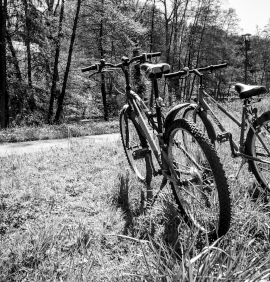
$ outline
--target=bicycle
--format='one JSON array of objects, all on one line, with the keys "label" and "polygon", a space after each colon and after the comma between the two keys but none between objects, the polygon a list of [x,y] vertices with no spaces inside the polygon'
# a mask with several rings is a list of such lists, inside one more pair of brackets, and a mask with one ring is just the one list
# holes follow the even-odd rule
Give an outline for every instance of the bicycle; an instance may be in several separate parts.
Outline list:
[{"label": "bicycle", "polygon": [[[183,76],[193,73],[199,77],[199,89],[198,98],[195,100],[196,104],[192,104],[186,108],[183,114],[183,118],[190,120],[198,124],[201,124],[212,142],[213,143],[220,143],[229,142],[232,155],[233,158],[242,157],[242,162],[236,174],[236,179],[241,169],[247,161],[249,165],[249,169],[254,175],[264,191],[270,191],[270,111],[264,112],[258,118],[258,110],[253,105],[261,100],[254,100],[254,97],[266,93],[266,87],[258,85],[247,85],[240,83],[235,84],[235,89],[239,95],[239,98],[243,100],[243,108],[241,116],[241,121],[238,120],[204,90],[203,81],[203,76],[202,72],[208,71],[212,72],[217,69],[227,67],[227,63],[209,66],[190,70],[186,67],[184,70],[166,75],[166,77]],[[240,133],[239,146],[233,139],[232,133],[226,130],[213,111],[208,103],[206,102],[205,97],[209,99],[211,102],[240,128]],[[221,132],[217,134],[212,123],[208,117],[208,113]]]},{"label": "bicycle", "polygon": [[[176,106],[170,110],[166,117],[163,116],[161,109],[164,105],[163,101],[158,92],[158,79],[170,71],[170,65],[163,63],[152,63],[150,59],[160,56],[161,52],[156,53],[146,53],[132,58],[122,57],[122,62],[118,64],[107,63],[103,60],[96,64],[81,70],[85,72],[95,70],[99,72],[117,69],[121,69],[124,73],[126,88],[125,94],[128,101],[120,112],[120,134],[126,157],[131,168],[136,174],[139,180],[149,186],[153,176],[162,175],[163,179],[158,192],[150,201],[152,206],[163,188],[169,182],[176,203],[184,221],[190,226],[194,225],[198,227],[200,231],[207,234],[210,239],[215,239],[227,233],[230,227],[231,215],[230,194],[224,170],[215,150],[208,138],[201,133],[192,122],[181,119],[174,120],[177,113],[185,104]],[[141,70],[145,71],[146,77],[151,80],[155,99],[155,109],[149,109],[143,99],[131,89],[130,78],[130,65],[135,62],[139,65]],[[193,150],[186,150],[180,141],[182,132],[188,137]],[[158,170],[153,163],[153,159],[158,163]],[[153,136],[152,130],[156,136],[157,142]]]}]

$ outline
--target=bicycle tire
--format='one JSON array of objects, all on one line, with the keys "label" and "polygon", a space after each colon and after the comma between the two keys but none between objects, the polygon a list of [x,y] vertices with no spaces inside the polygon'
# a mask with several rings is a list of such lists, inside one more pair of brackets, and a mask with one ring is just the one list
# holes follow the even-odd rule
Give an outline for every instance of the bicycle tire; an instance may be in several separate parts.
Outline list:
[{"label": "bicycle tire", "polygon": [[[201,232],[207,234],[209,239],[214,240],[226,234],[229,229],[231,220],[231,207],[230,192],[225,172],[214,147],[208,138],[197,129],[195,124],[184,119],[176,119],[165,131],[165,139],[168,146],[168,157],[169,161],[174,168],[175,172],[178,176],[180,181],[183,181],[185,175],[190,177],[179,186],[171,182],[172,191],[176,202],[185,222],[190,225],[194,225],[199,228]],[[185,146],[181,146],[182,135],[178,141],[175,138],[179,131],[188,135],[191,139],[189,150]],[[173,154],[175,144],[180,153],[179,157]]]},{"label": "bicycle tire", "polygon": [[[132,170],[140,181],[149,185],[152,179],[151,157],[151,153],[149,149],[148,143],[145,137],[141,134],[140,130],[140,126],[136,118],[132,118],[128,110],[125,108],[121,110],[119,118],[120,128],[120,133],[122,142],[124,149],[125,154],[129,164]],[[140,152],[141,149],[141,154],[138,158],[133,154]],[[132,146],[130,145],[132,142]]]},{"label": "bicycle tire", "polygon": [[[263,189],[269,192],[270,190],[270,165],[268,164],[258,162],[251,160],[248,161],[250,171],[252,172]],[[263,147],[253,130],[250,128],[248,132],[245,144],[246,154],[255,157],[263,157],[264,160],[270,161],[270,156]],[[254,120],[253,127],[256,131],[256,132],[265,143],[265,147],[266,145],[269,152],[270,150],[270,111],[263,113],[259,118],[257,118],[255,122]]]},{"label": "bicycle tire", "polygon": [[193,114],[195,108],[194,106],[190,106],[186,108],[183,114],[183,118],[191,121],[196,123],[197,127],[205,134],[207,133],[207,135],[211,141],[211,143],[215,144],[216,140],[216,135],[215,130],[212,124],[209,119],[208,120],[207,114],[204,110],[198,111],[196,114],[196,122],[194,121]]}]

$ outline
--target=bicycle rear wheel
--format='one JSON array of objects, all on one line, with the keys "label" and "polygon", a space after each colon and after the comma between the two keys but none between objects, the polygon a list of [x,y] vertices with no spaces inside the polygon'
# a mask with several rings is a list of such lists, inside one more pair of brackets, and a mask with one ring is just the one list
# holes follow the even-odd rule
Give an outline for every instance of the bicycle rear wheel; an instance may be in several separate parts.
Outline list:
[{"label": "bicycle rear wheel", "polygon": [[145,183],[150,184],[152,177],[151,152],[149,148],[148,143],[144,136],[140,133],[140,126],[137,119],[135,115],[136,114],[132,115],[131,111],[126,110],[128,109],[123,109],[120,113],[120,130],[121,138],[125,153],[129,164],[131,168],[135,173],[140,181]]},{"label": "bicycle rear wheel", "polygon": [[[231,213],[230,192],[224,170],[222,165],[213,146],[208,139],[196,128],[195,124],[184,119],[178,119],[171,124],[165,132],[165,139],[168,145],[168,155],[169,161],[173,167],[176,174],[182,185],[179,186],[171,182],[171,188],[177,204],[183,216],[183,219],[190,225],[194,225],[199,228],[202,232],[207,234],[211,239],[215,239],[227,233],[230,227]],[[187,143],[183,144],[183,134],[185,136]]]},{"label": "bicycle rear wheel", "polygon": [[[270,162],[270,112],[266,112],[259,117],[254,123],[253,126],[256,131],[256,135],[251,128],[249,129],[246,140],[246,153],[251,156],[259,158],[266,161]],[[270,164],[249,160],[249,168],[253,173],[263,189],[270,191]],[[263,143],[260,142],[263,141]]]}]

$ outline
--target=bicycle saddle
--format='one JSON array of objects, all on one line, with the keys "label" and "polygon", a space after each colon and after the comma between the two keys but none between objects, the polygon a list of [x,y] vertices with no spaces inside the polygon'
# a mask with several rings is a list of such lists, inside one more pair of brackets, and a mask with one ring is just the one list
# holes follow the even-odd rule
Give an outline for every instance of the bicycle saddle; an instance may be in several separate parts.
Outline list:
[{"label": "bicycle saddle", "polygon": [[266,93],[266,89],[264,86],[258,85],[248,85],[240,83],[238,83],[235,85],[235,89],[239,94],[239,98],[241,99],[248,98],[254,96],[255,96]]},{"label": "bicycle saddle", "polygon": [[152,78],[156,77],[157,78],[161,78],[163,73],[164,74],[170,72],[170,65],[165,63],[160,63],[156,64],[150,63],[145,63],[141,64],[141,70],[145,71],[146,77],[148,78]]}]

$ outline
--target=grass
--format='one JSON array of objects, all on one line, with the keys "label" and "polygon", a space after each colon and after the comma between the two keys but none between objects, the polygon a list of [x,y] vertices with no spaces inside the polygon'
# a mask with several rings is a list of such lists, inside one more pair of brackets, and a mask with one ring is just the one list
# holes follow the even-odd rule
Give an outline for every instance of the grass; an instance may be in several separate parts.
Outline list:
[{"label": "grass", "polygon": [[[146,213],[141,213],[141,198],[146,192],[144,187],[129,170],[120,142],[105,144],[90,143],[82,145],[71,139],[69,149],[57,149],[19,156],[14,155],[0,159],[0,273],[0,281],[169,281],[261,281],[268,278],[270,274],[269,240],[270,236],[269,215],[269,206],[265,206],[259,201],[253,202],[247,189],[250,184],[246,180],[246,170],[237,181],[230,180],[232,195],[234,216],[230,232],[213,246],[202,248],[198,243],[197,230],[191,230],[181,221],[167,186],[153,208]],[[233,166],[225,165],[227,174],[234,172]],[[156,192],[160,179],[156,179],[152,185]]]},{"label": "grass", "polygon": [[96,135],[114,133],[119,132],[118,119],[107,122],[100,120],[90,120],[86,122],[76,123],[72,124],[50,125],[37,126],[29,127],[30,126],[16,127],[8,128],[0,131],[0,143],[17,142],[32,141],[36,140],[59,139],[63,138],[84,136],[91,135]]},{"label": "grass", "polygon": [[[170,191],[167,185],[152,209],[142,214],[141,199],[145,198],[145,187],[135,177],[128,167],[120,141],[107,144],[92,143],[82,144],[73,139],[69,139],[70,145],[68,149],[53,149],[32,154],[14,155],[0,158],[0,282],[23,281],[161,281],[268,281],[270,276],[270,228],[269,219],[270,205],[251,197],[252,191],[257,188],[253,175],[249,173],[246,166],[241,170],[238,180],[228,177],[232,196],[233,220],[231,228],[227,235],[213,245],[199,244],[197,230],[188,228],[179,216]],[[228,176],[235,175],[235,171],[239,164],[239,160],[231,158],[228,148],[222,145],[219,152]],[[161,179],[156,177],[152,184],[154,191],[158,190]]]}]

